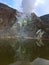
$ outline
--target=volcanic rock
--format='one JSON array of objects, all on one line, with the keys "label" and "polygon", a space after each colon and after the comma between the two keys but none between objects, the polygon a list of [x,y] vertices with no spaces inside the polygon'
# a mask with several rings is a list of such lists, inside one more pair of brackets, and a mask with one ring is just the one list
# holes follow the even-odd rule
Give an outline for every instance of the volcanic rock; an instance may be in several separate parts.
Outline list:
[{"label": "volcanic rock", "polygon": [[1,3],[0,4],[0,29],[2,30],[3,29],[10,28],[17,20],[16,15],[17,17],[17,13],[19,13],[17,10],[12,8],[5,4]]},{"label": "volcanic rock", "polygon": [[21,30],[22,29],[21,31],[24,33],[24,36],[25,34],[29,37],[36,38],[36,33],[39,29],[43,29],[45,27],[42,27],[44,24],[40,18],[34,13],[32,13],[31,16],[30,15],[27,19],[27,21],[26,25],[22,26]]},{"label": "volcanic rock", "polygon": [[[49,14],[47,14],[42,16],[39,18],[43,21],[44,25],[43,29],[45,32],[43,36],[45,38],[49,38]],[[41,25],[41,27],[42,27],[42,26]]]}]

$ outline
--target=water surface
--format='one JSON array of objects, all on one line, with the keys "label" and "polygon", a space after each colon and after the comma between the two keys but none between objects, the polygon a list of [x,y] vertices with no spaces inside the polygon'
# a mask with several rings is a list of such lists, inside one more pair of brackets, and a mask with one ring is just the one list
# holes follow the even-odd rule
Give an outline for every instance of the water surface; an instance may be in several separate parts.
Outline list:
[{"label": "water surface", "polygon": [[[20,40],[14,39],[0,39],[0,65],[8,65],[18,61],[21,61],[21,62],[24,61],[26,61],[24,62],[22,63],[24,63],[27,61],[28,62],[33,62],[36,58],[40,57],[38,58],[42,58],[48,60],[49,60],[49,40],[42,40],[42,42],[39,42],[39,41],[34,39],[34,40],[18,41]],[[37,43],[37,41],[40,45],[40,47]],[[27,64],[26,63],[26,65],[27,65]],[[19,63],[19,62],[18,62],[18,63]]]}]

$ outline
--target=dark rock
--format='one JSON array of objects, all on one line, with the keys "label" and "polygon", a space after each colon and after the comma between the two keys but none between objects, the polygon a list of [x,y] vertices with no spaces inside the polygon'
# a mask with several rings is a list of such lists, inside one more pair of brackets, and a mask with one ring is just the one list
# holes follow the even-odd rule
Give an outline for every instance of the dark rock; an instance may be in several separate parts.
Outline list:
[{"label": "dark rock", "polygon": [[[36,37],[36,32],[41,29],[43,32],[44,30],[44,34],[42,36],[43,38],[48,39],[49,37],[49,14],[39,17],[34,13],[31,14],[32,21],[30,23],[29,21],[26,27],[26,31],[27,30],[29,34],[27,35],[34,37]],[[28,18],[28,20],[29,20],[29,19]],[[40,30],[40,32],[41,32],[41,31]]]},{"label": "dark rock", "polygon": [[49,33],[49,14],[45,15],[44,15],[39,18],[43,21],[43,24],[44,22],[46,32]]},{"label": "dark rock", "polygon": [[[45,37],[43,38],[49,38],[49,14],[47,14],[42,16],[39,18],[43,21],[44,27],[43,29],[45,32],[43,36]],[[41,27],[42,27],[42,26],[41,25]]]}]

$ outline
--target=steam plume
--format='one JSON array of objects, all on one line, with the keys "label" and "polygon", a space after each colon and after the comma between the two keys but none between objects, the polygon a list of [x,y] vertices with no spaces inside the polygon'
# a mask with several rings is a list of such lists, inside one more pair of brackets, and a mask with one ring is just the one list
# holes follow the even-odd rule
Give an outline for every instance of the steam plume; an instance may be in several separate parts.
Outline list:
[{"label": "steam plume", "polygon": [[27,16],[27,14],[31,14],[33,10],[35,3],[36,0],[22,0],[22,5],[23,11]]}]

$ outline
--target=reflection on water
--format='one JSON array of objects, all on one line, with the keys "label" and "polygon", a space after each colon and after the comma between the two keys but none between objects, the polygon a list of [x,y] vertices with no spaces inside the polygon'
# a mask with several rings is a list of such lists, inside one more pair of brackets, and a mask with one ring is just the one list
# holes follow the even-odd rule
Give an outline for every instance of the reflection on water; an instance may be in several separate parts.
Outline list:
[{"label": "reflection on water", "polygon": [[[27,62],[33,62],[36,58],[40,57],[41,58],[49,60],[49,40],[42,40],[42,43],[44,43],[44,45],[39,46],[36,44],[37,40],[26,40],[26,41],[18,41],[16,39],[4,39],[4,40],[0,39],[0,65],[7,65],[16,62],[16,61],[20,61],[23,62],[23,65],[25,65],[23,61],[25,61],[26,65],[27,65],[26,60]],[[21,63],[20,65],[22,65]],[[19,63],[19,62],[18,63]],[[29,64],[29,63],[28,63]],[[19,64],[18,65],[19,65]]]}]

